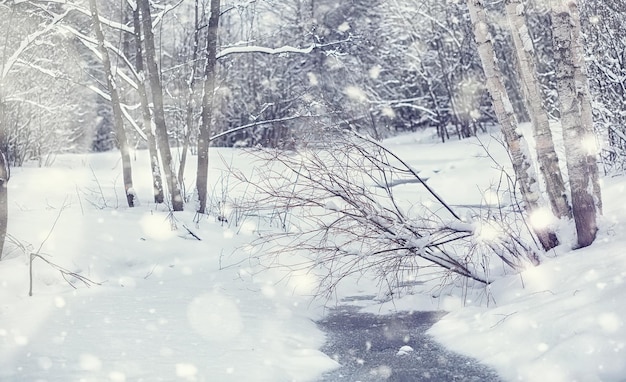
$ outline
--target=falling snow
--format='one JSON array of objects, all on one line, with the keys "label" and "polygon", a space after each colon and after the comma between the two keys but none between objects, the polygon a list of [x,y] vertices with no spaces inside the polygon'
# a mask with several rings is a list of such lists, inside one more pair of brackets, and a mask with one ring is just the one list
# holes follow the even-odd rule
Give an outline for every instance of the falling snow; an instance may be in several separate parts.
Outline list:
[{"label": "falling snow", "polygon": [[[115,154],[60,156],[52,169],[24,168],[15,170],[10,186],[13,190],[11,234],[25,245],[39,246],[65,202],[58,222],[41,250],[52,261],[102,284],[87,287],[69,278],[76,290],[45,263],[34,261],[34,297],[28,297],[28,263],[17,247],[8,252],[0,269],[3,309],[0,324],[0,379],[61,381],[92,378],[115,381],[143,380],[238,381],[314,380],[343,364],[320,350],[328,337],[312,322],[323,317],[322,301],[310,299],[318,284],[314,274],[267,268],[244,246],[254,237],[258,225],[251,221],[234,228],[208,218],[195,225],[193,212],[178,213],[172,223],[170,214],[145,200],[134,210],[115,206]],[[622,201],[625,190],[620,178],[605,179],[605,214],[597,244],[570,254],[566,248],[557,248],[558,257],[547,257],[541,266],[496,281],[488,288],[489,305],[482,292],[432,297],[433,283],[415,286],[414,293],[385,304],[372,299],[359,305],[363,311],[384,315],[402,310],[446,310],[451,312],[429,331],[436,341],[493,368],[506,380],[544,381],[547,374],[552,381],[581,380],[619,381],[626,375],[626,367],[622,362],[626,348],[625,310],[620,302],[625,299],[626,266],[622,254],[625,241],[620,237],[626,217]],[[486,170],[490,163],[473,140],[437,145],[424,135],[411,135],[387,140],[387,145],[417,168],[431,174],[428,182],[454,204],[502,203],[495,190],[487,191],[499,173]],[[377,295],[379,288],[363,279],[338,287],[338,299],[359,293]],[[137,151],[138,166],[146,166],[135,186],[138,196],[150,195],[149,162],[147,152]],[[245,172],[253,170],[242,152],[222,148],[211,154],[230,158]],[[399,358],[412,357],[419,351],[410,337],[392,353]],[[94,169],[103,187],[104,202],[93,192],[93,177],[87,163]],[[390,366],[380,365],[370,371],[381,378],[395,373]],[[480,233],[486,241],[498,234],[497,227],[482,226]],[[377,347],[372,338],[363,340],[364,352]],[[204,240],[198,241],[182,228],[183,224]],[[333,212],[340,208],[330,200],[325,207]],[[504,160],[506,152],[495,150],[492,154]],[[59,183],[60,176],[73,182]],[[407,184],[406,198],[413,193]],[[210,163],[222,164],[217,156]],[[468,184],[461,193],[458,184]]]}]

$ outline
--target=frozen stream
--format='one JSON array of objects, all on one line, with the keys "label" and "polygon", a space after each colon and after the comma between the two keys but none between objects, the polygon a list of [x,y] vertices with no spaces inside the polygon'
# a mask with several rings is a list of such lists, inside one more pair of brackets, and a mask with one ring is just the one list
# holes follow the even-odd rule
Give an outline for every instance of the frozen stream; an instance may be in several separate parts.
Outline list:
[{"label": "frozen stream", "polygon": [[439,312],[424,312],[402,313],[390,315],[376,315],[358,312],[358,307],[343,305],[332,310],[330,314],[317,324],[327,333],[328,342],[321,350],[340,363],[342,367],[324,375],[320,381],[344,381],[348,382],[385,381],[410,382],[423,381],[468,381],[493,382],[501,380],[495,372],[474,360],[451,352],[434,342],[425,332],[440,318],[446,313]]}]

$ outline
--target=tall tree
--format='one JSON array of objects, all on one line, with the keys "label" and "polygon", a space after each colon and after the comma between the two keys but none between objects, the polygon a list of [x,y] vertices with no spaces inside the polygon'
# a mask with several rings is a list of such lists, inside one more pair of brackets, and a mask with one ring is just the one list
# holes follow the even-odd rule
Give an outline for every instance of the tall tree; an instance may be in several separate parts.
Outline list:
[{"label": "tall tree", "polygon": [[177,179],[171,152],[165,118],[163,99],[163,91],[160,72],[157,61],[152,23],[152,19],[149,0],[138,0],[138,7],[141,15],[144,34],[144,39],[145,57],[152,97],[153,105],[153,115],[158,149],[159,149],[162,164],[171,199],[171,206],[174,211],[183,211],[183,200]]},{"label": "tall tree", "polygon": [[178,178],[179,184],[184,185],[184,173],[190,144],[192,135],[196,130],[194,126],[196,122],[195,114],[196,96],[195,91],[197,79],[198,65],[198,58],[200,42],[200,28],[201,12],[199,0],[194,0],[194,18],[192,38],[190,71],[187,78],[186,85],[187,96],[185,102],[185,127],[183,137],[183,142],[178,173]]},{"label": "tall tree", "polygon": [[208,169],[208,159],[213,112],[213,101],[214,97],[217,57],[218,32],[220,13],[220,0],[211,0],[210,9],[210,14],[207,31],[206,50],[206,59],[204,71],[204,80],[200,129],[198,139],[198,159],[196,183],[196,188],[198,200],[197,212],[205,214],[207,197]]},{"label": "tall tree", "polygon": [[577,243],[579,247],[589,246],[595,239],[597,230],[597,216],[601,200],[599,190],[597,161],[590,101],[582,54],[582,49],[578,46],[581,37],[577,17],[576,5],[573,1],[566,5],[559,1],[552,1],[551,12],[553,34],[553,47],[556,65],[556,79],[560,105],[561,120],[571,195],[572,210],[577,234]]},{"label": "tall tree", "polygon": [[[20,120],[19,113],[11,122],[11,103],[22,101],[36,103],[31,100],[14,97],[15,93],[26,94],[28,89],[33,87],[34,83],[25,84],[18,81],[16,87],[14,81],[26,78],[23,71],[30,69],[34,72],[53,72],[47,65],[53,63],[47,59],[42,63],[36,61],[43,55],[39,47],[49,45],[53,40],[56,34],[56,25],[62,21],[68,14],[67,10],[60,9],[58,13],[49,8],[46,12],[38,12],[38,8],[29,2],[3,2],[0,6],[0,30],[2,34],[0,38],[0,259],[2,255],[8,227],[8,184],[10,177],[9,169],[11,152],[16,150],[15,146],[16,142],[9,142],[11,125],[21,126],[23,131],[28,124]],[[47,95],[54,94],[52,89],[46,89]]]},{"label": "tall tree", "polygon": [[[490,94],[495,112],[499,122],[512,161],[513,167],[522,195],[526,211],[530,216],[541,208],[540,195],[537,189],[537,175],[534,170],[534,166],[529,155],[530,151],[525,139],[518,131],[518,124],[516,116],[504,84],[503,75],[498,67],[486,12],[480,0],[468,0],[467,4],[474,27],[474,32],[479,54],[487,81],[487,88]],[[545,250],[553,248],[559,243],[556,234],[547,227],[533,227],[536,235]]]},{"label": "tall tree", "polygon": [[596,113],[595,127],[597,132],[609,143],[602,148],[602,160],[606,170],[623,170],[626,166],[626,115],[624,111],[626,104],[626,30],[626,9],[620,1],[594,0],[588,0],[580,3],[581,9],[581,15],[580,19],[583,24],[586,55],[588,66],[590,86],[593,92],[593,103]]},{"label": "tall tree", "polygon": [[[538,167],[542,170],[555,216],[570,217],[569,206],[576,227],[577,235],[577,247],[589,246],[594,240],[597,230],[596,218],[601,206],[601,200],[593,125],[589,92],[583,58],[583,50],[580,44],[581,34],[576,3],[551,0],[550,6],[552,45],[555,69],[555,79],[565,151],[566,166],[568,171],[570,190],[570,205],[566,207],[567,195],[562,192],[559,167],[557,163],[548,119],[540,105],[537,70],[532,63],[532,42],[523,19],[523,8],[518,0],[508,0],[506,4],[509,21],[513,31],[513,39],[519,60],[519,66],[528,110],[531,114],[537,140]],[[496,66],[497,59],[493,50],[485,8],[482,0],[468,0],[468,5],[475,28],[475,37],[479,46],[479,52],[487,80],[487,86],[492,96],[494,107],[508,146],[529,215],[539,207],[539,189],[534,185],[536,177],[527,149],[520,150],[510,143],[522,138],[517,131],[517,123],[507,94],[502,85],[502,76]],[[559,242],[553,232],[547,232],[553,240],[546,244],[537,227],[533,227],[545,249],[551,248]]]},{"label": "tall tree", "polygon": [[571,213],[567,197],[565,186],[553,140],[548,112],[543,108],[543,97],[541,93],[540,84],[533,54],[534,49],[533,42],[526,25],[524,6],[521,0],[506,0],[506,13],[511,29],[511,33],[517,55],[518,69],[525,104],[528,111],[533,129],[539,166],[544,182],[544,187],[546,191],[551,205],[552,211],[557,218],[571,218]]},{"label": "tall tree", "polygon": [[164,203],[164,194],[156,141],[154,134],[150,108],[149,104],[147,86],[145,80],[143,50],[141,40],[142,35],[141,30],[141,23],[139,11],[136,7],[132,14],[134,34],[135,50],[135,64],[138,75],[138,90],[143,121],[143,129],[146,136],[150,158],[151,170],[153,182],[153,194],[155,203]]},{"label": "tall tree", "polygon": [[133,188],[132,175],[132,169],[130,155],[130,151],[124,127],[124,121],[118,89],[113,73],[112,66],[107,47],[105,45],[105,38],[101,26],[97,3],[96,0],[89,0],[89,4],[95,32],[98,44],[98,49],[101,55],[112,108],[117,143],[121,154],[122,162],[124,186],[127,202],[129,207],[134,207],[136,195]]},{"label": "tall tree", "polygon": [[6,153],[4,149],[5,145],[3,144],[6,139],[4,132],[6,128],[5,109],[4,100],[2,94],[2,79],[0,76],[0,144],[0,170],[0,260],[2,257],[4,244],[6,237],[8,225],[8,187],[7,189],[10,174],[8,164],[6,157]]}]

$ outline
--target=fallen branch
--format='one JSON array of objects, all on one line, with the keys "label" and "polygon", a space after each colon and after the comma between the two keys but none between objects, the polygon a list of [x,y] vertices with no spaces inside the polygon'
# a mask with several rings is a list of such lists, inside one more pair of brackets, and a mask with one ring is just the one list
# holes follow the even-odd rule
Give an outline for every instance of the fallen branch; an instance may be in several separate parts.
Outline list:
[{"label": "fallen branch", "polygon": [[44,257],[40,254],[36,253],[30,253],[30,264],[29,269],[30,275],[29,292],[29,296],[33,296],[33,261],[35,258],[39,258],[56,270],[59,271],[64,279],[72,288],[77,289],[75,285],[67,278],[69,277],[74,278],[82,282],[85,286],[89,287],[92,285],[101,285],[101,283],[96,282],[90,279],[75,272],[69,270],[61,266],[50,261]]},{"label": "fallen branch", "polygon": [[199,241],[202,241],[202,239],[192,231],[185,225],[183,225],[183,228],[192,236]]}]

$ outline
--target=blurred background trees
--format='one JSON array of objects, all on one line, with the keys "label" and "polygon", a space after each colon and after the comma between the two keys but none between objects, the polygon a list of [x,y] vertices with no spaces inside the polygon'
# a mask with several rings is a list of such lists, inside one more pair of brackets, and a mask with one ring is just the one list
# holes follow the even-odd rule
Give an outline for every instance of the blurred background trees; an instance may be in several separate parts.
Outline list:
[{"label": "blurred background trees", "polygon": [[[211,145],[292,148],[304,143],[318,143],[324,129],[354,129],[378,139],[401,133],[422,130],[431,131],[434,139],[442,141],[470,137],[496,123],[478,56],[465,1],[405,0],[371,0],[356,2],[345,0],[235,0],[221,3],[211,121]],[[106,77],[101,56],[92,49],[95,36],[87,1],[0,0],[0,42],[2,126],[2,145],[12,166],[35,160],[38,165],[50,163],[59,152],[107,151],[119,147],[111,105],[106,96]],[[164,1],[148,3],[152,14],[155,58],[163,95],[163,117],[177,185],[188,199],[191,176],[183,171],[188,154],[195,155],[202,107],[207,27],[210,14],[209,0]],[[626,17],[619,2],[590,0],[581,5],[581,19],[597,129],[607,172],[623,169],[626,146],[624,91],[626,38],[621,27]],[[130,147],[155,149],[153,130],[155,106],[142,100],[141,88],[154,95],[147,79],[134,25],[135,1],[98,3],[102,25],[124,116],[124,130]],[[555,88],[554,62],[549,24],[550,15],[541,2],[524,1],[526,22],[535,47],[535,63],[546,110],[553,121],[560,117]],[[516,72],[518,68],[503,3],[488,4],[496,57],[518,121],[529,121]],[[278,48],[292,46],[291,52],[270,54],[260,52],[253,47]],[[164,169],[156,162],[153,171],[159,175]],[[155,178],[155,190],[162,182]]]}]

